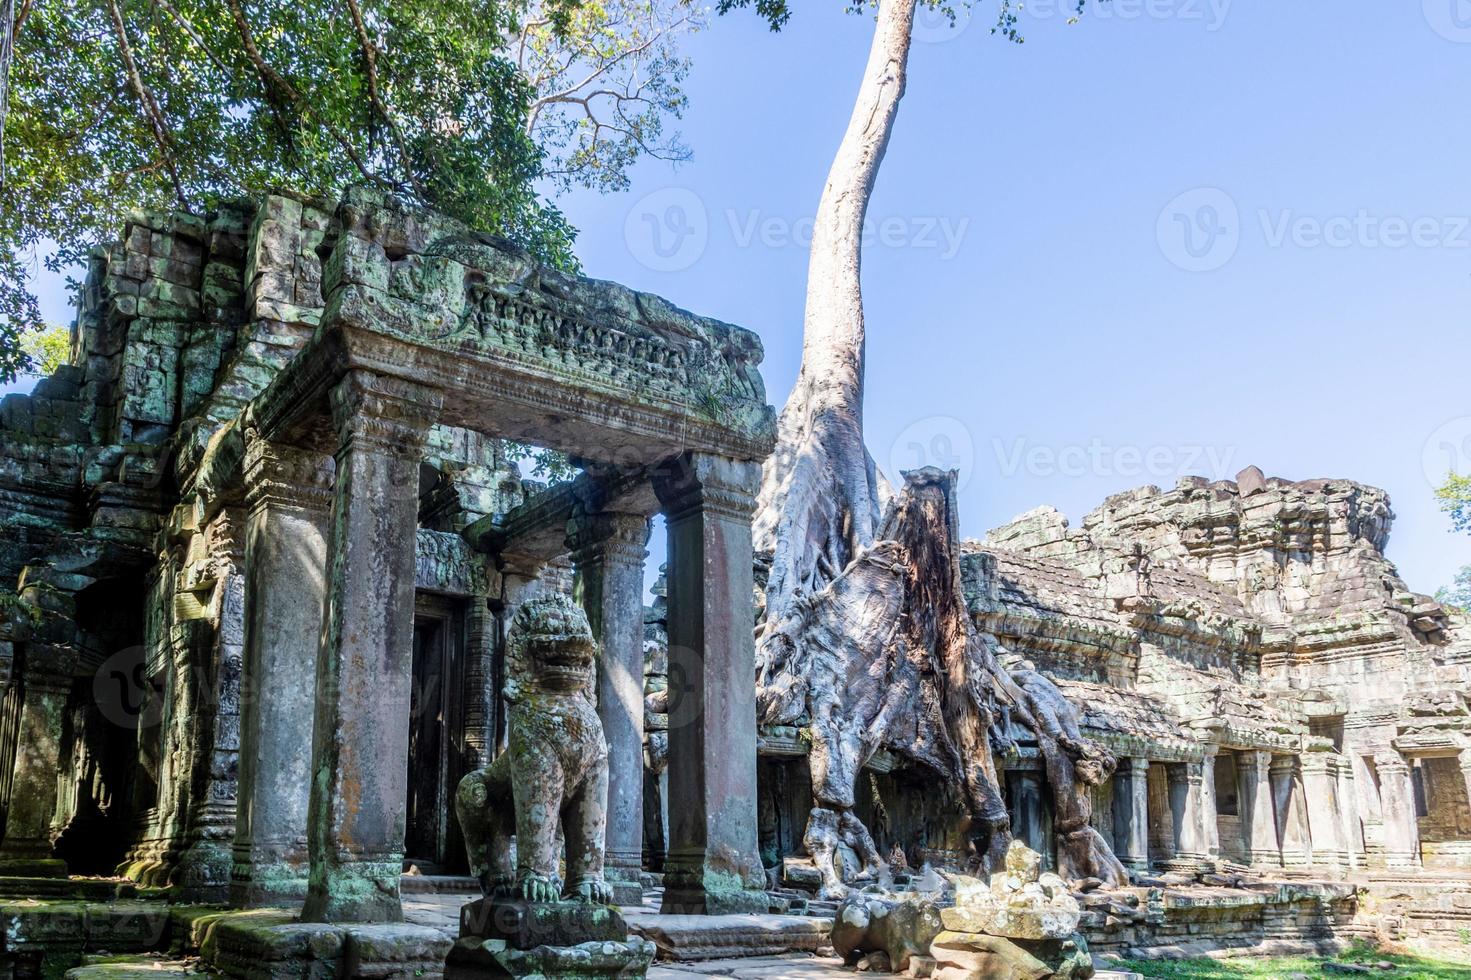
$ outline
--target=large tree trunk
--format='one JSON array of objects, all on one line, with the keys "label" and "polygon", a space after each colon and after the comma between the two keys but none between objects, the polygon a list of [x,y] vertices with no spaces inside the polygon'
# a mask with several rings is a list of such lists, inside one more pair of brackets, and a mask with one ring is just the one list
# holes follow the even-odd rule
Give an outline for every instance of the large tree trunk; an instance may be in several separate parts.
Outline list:
[{"label": "large tree trunk", "polygon": [[[916,0],[881,0],[870,55],[849,124],[837,153],[816,214],[809,260],[802,364],[795,387],[778,420],[778,446],[764,468],[755,527],[756,547],[773,555],[766,587],[768,622],[780,621],[798,595],[816,595],[871,541],[880,515],[878,476],[863,443],[864,318],[860,284],[862,228],[870,195],[887,146],[904,89]],[[763,643],[759,657],[768,663],[775,652]]]}]

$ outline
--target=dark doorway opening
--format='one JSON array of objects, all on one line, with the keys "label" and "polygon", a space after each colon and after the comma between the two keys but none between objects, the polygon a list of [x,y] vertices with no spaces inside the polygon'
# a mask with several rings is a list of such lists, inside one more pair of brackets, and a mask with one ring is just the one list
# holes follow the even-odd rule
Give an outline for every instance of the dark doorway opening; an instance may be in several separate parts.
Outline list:
[{"label": "dark doorway opening", "polygon": [[417,597],[414,626],[405,842],[405,868],[415,867],[422,874],[448,874],[465,869],[462,840],[452,813],[454,788],[466,770],[463,741],[463,614],[459,604],[444,597],[428,594]]}]

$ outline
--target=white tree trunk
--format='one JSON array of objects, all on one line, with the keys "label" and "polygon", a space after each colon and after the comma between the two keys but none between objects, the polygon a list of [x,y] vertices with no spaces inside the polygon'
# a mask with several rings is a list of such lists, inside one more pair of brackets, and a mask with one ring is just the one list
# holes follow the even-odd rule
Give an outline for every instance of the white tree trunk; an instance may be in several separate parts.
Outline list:
[{"label": "white tree trunk", "polygon": [[[888,144],[904,89],[916,0],[881,0],[870,54],[848,127],[835,157],[816,215],[810,252],[801,372],[778,421],[778,445],[764,469],[755,527],[755,545],[773,556],[767,587],[767,623],[781,620],[796,597],[821,592],[872,539],[879,517],[878,477],[863,442],[864,316],[860,285],[862,228],[874,183]],[[766,648],[760,655],[765,668],[780,653]]]}]

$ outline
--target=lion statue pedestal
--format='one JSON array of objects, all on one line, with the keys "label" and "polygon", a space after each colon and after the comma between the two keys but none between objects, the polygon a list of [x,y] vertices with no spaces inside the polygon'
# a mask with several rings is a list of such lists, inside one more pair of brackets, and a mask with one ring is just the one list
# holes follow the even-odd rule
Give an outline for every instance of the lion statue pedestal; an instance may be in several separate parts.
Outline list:
[{"label": "lion statue pedestal", "polygon": [[[642,978],[654,956],[653,943],[628,936],[625,920],[610,903],[614,892],[603,876],[608,778],[607,747],[593,700],[595,644],[584,610],[564,595],[549,595],[526,602],[514,616],[508,643],[505,698],[509,705],[508,749],[489,766],[465,776],[456,793],[456,808],[465,837],[472,873],[478,876],[485,897],[462,907],[458,939],[446,962],[445,980],[538,976],[551,980],[602,977]],[[565,856],[566,881],[558,870]]]}]

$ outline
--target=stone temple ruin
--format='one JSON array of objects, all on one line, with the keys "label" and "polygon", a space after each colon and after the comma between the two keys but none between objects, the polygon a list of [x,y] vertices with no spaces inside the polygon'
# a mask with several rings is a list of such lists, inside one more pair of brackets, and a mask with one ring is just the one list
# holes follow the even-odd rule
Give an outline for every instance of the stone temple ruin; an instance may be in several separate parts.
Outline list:
[{"label": "stone temple ruin", "polygon": [[[514,702],[516,613],[538,596],[575,595],[598,647],[589,689],[608,752],[603,876],[630,929],[672,959],[819,949],[843,895],[949,887],[939,873],[974,871],[973,828],[960,791],[925,766],[915,727],[892,726],[864,752],[847,807],[871,837],[847,835],[816,862],[807,841],[821,720],[804,713],[757,724],[752,499],[775,436],[756,335],[640,292],[547,269],[511,245],[361,189],[334,204],[270,195],[207,215],[139,215],[90,262],[69,365],[0,405],[0,599],[0,677],[0,976],[73,965],[91,951],[199,953],[208,969],[235,976],[439,976],[457,936],[455,910],[476,897],[455,788],[502,755]],[[1072,708],[1058,738],[1097,745],[1114,763],[1094,769],[1082,801],[1052,792],[1046,746],[1003,711],[993,767],[1012,835],[1041,857],[1018,882],[1066,905],[1059,840],[1089,827],[1132,880],[1080,882],[1065,941],[1076,970],[1079,950],[1167,955],[1219,947],[1314,948],[1363,936],[1453,936],[1471,923],[1471,629],[1459,614],[1408,590],[1383,553],[1392,517],[1384,492],[1344,480],[1286,481],[1248,469],[1231,482],[1184,481],[1115,495],[1075,527],[1046,507],[956,548],[969,625],[1014,681],[1014,704],[1060,691]],[[523,478],[510,441],[564,451],[581,474],[550,487]],[[654,514],[666,520],[669,563],[646,609],[644,551]],[[996,951],[974,939],[934,947],[955,977]],[[435,891],[457,895],[444,922],[415,904]]]}]

